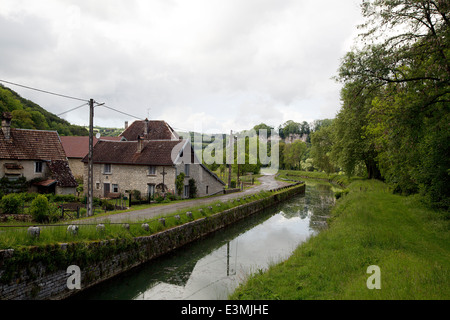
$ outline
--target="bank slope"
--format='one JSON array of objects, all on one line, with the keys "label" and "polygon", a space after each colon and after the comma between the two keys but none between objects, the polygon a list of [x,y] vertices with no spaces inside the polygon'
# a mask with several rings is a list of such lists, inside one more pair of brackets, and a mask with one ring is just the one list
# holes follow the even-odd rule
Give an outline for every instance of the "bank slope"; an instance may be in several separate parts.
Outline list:
[{"label": "bank slope", "polygon": [[[299,299],[318,300],[340,299],[338,300],[357,299],[411,300],[450,299],[450,238],[448,213],[433,211],[423,206],[417,197],[404,197],[393,194],[382,181],[354,181],[349,187],[350,192],[337,201],[330,220],[330,228],[300,246],[288,260],[251,277],[237,289],[230,299],[295,300]],[[377,275],[366,273],[371,265],[379,266],[379,281],[381,289],[368,289],[367,284],[369,277]]]}]

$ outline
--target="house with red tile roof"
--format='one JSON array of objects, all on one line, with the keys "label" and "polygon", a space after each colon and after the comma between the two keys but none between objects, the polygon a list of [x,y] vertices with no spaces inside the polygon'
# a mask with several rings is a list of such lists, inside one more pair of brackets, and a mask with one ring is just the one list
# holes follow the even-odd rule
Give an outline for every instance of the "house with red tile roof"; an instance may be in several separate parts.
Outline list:
[{"label": "house with red tile roof", "polygon": [[54,131],[19,129],[10,127],[12,117],[10,113],[4,112],[2,116],[2,127],[0,131],[0,177],[12,181],[22,177],[31,182],[30,191],[35,191],[45,193],[68,194],[75,194],[78,185],[70,169],[68,161],[58,133]]},{"label": "house with red tile roof", "polygon": [[[88,154],[89,150],[89,136],[61,136],[60,139],[69,162],[69,165],[74,176],[78,179],[83,179],[84,169],[84,164],[82,161],[84,157]],[[119,137],[101,137],[102,140],[120,141],[123,138]],[[93,143],[94,145],[100,140],[93,136]]]},{"label": "house with red tile roof", "polygon": [[[95,145],[93,151],[93,173],[94,197],[108,197],[112,194],[127,193],[133,190],[138,190],[144,198],[152,197],[157,193],[163,194],[168,192],[176,194],[176,177],[181,173],[185,174],[184,184],[181,197],[186,198],[190,197],[189,180],[194,178],[197,189],[197,196],[201,197],[215,194],[223,193],[225,183],[199,161],[193,150],[190,140],[181,140],[177,134],[165,121],[136,121],[121,134],[122,141],[113,141],[99,140]],[[87,186],[88,170],[88,156],[86,155],[83,160],[85,167],[84,182]]]}]

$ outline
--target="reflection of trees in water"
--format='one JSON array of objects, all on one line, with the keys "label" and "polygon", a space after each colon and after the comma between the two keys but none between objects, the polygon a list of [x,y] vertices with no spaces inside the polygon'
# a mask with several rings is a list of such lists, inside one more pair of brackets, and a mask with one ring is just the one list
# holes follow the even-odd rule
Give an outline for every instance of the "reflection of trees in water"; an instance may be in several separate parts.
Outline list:
[{"label": "reflection of trees in water", "polygon": [[329,216],[331,209],[335,202],[334,194],[332,188],[329,184],[315,184],[311,185],[307,185],[305,195],[299,197],[295,197],[283,203],[282,214],[286,219],[295,218],[299,218],[303,219],[310,218],[310,227],[314,230],[318,231],[326,227],[326,221]]}]

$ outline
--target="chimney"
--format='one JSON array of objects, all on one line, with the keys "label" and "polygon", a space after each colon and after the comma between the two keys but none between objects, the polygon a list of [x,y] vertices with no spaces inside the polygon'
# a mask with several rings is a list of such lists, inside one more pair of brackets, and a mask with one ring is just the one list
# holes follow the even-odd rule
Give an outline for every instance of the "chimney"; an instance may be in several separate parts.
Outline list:
[{"label": "chimney", "polygon": [[139,153],[141,153],[143,149],[143,141],[141,137],[142,136],[138,136],[137,141],[137,148],[136,152]]},{"label": "chimney", "polygon": [[125,121],[125,131],[128,127],[128,121]]},{"label": "chimney", "polygon": [[8,140],[10,139],[10,128],[12,116],[11,113],[7,112],[3,112],[2,117],[2,129],[5,139]]},{"label": "chimney", "polygon": [[149,134],[148,129],[149,121],[146,117],[144,124],[144,136],[147,140],[148,138],[148,132]]}]

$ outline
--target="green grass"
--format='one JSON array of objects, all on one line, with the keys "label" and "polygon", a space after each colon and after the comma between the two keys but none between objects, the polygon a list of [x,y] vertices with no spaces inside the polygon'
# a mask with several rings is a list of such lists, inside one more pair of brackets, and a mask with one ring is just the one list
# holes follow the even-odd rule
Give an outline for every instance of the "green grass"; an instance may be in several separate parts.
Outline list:
[{"label": "green grass", "polygon": [[281,181],[290,180],[294,180],[317,179],[326,181],[339,186],[344,187],[348,185],[352,182],[358,180],[363,179],[359,177],[353,177],[349,178],[349,177],[343,174],[338,174],[336,173],[332,174],[328,174],[324,172],[310,172],[306,171],[284,170],[279,170],[277,179]]},{"label": "green grass", "polygon": [[[262,272],[252,276],[231,295],[229,299],[269,299],[296,300],[300,299],[317,300],[351,300],[355,299],[410,300],[450,299],[450,250],[449,217],[448,212],[439,212],[426,208],[417,196],[405,197],[394,195],[386,185],[378,181],[356,180],[348,186],[350,192],[339,200],[333,210],[329,228],[298,247],[289,259]],[[368,290],[366,283],[368,278],[367,269],[371,265],[380,266],[381,276],[381,290]]]}]

